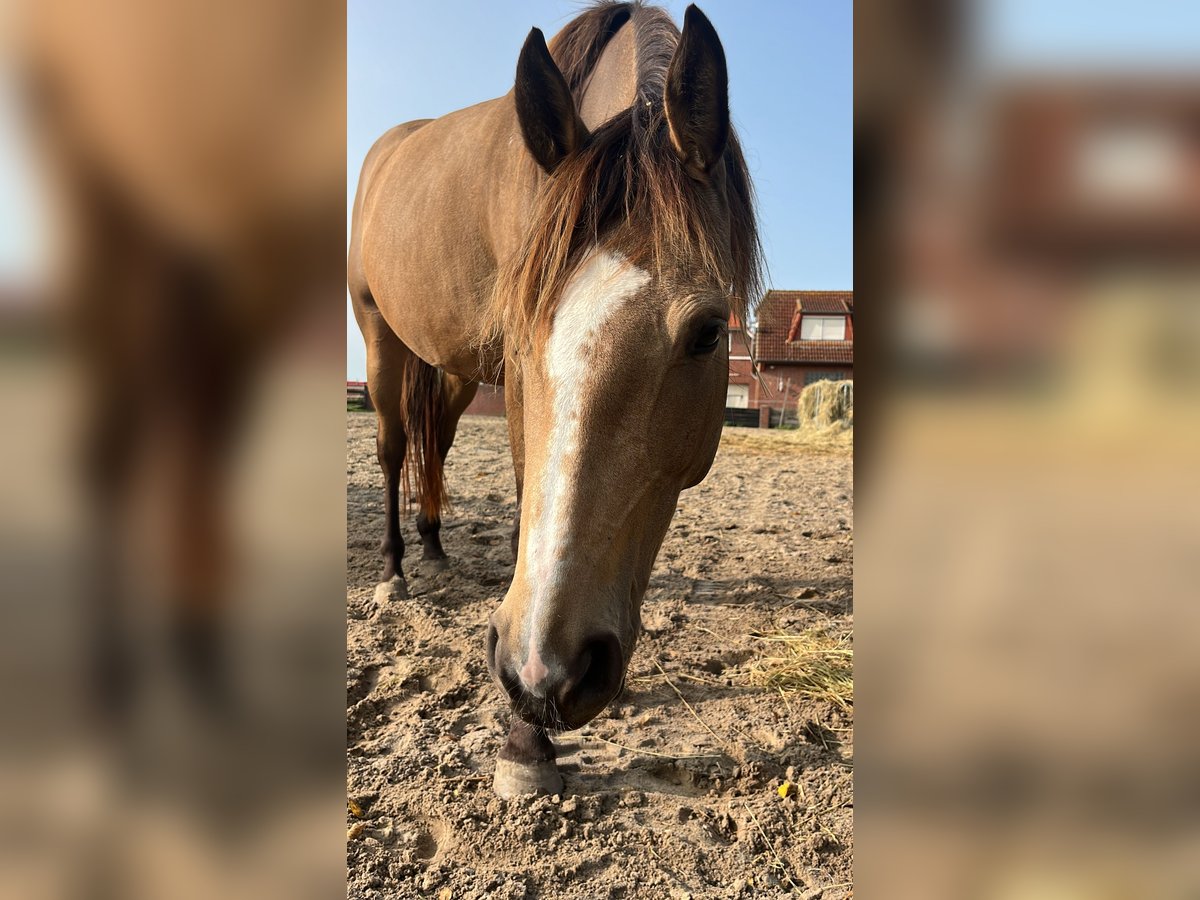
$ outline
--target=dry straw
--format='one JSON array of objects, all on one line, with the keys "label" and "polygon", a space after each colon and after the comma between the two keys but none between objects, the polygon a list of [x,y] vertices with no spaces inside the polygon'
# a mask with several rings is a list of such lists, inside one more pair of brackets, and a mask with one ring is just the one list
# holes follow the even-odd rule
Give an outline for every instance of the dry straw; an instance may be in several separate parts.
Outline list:
[{"label": "dry straw", "polygon": [[854,405],[853,400],[853,381],[848,380],[836,381],[821,380],[813,383],[805,387],[798,400],[798,415],[801,429],[835,429],[841,431],[853,428]]},{"label": "dry straw", "polygon": [[822,380],[806,386],[798,399],[797,408],[799,427],[788,436],[809,449],[829,451],[850,450],[853,444],[854,409],[853,396],[853,380],[829,381]]},{"label": "dry straw", "polygon": [[828,700],[849,711],[853,704],[853,653],[850,634],[821,627],[798,633],[779,632],[751,634],[753,638],[764,646],[763,654],[745,670],[745,676],[751,683],[779,691],[784,695],[793,694],[808,698]]}]

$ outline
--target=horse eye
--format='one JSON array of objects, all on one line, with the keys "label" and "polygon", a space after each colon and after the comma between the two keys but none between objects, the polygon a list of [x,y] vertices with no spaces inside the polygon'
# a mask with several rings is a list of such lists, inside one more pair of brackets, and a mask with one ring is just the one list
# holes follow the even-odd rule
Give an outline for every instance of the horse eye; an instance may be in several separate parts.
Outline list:
[{"label": "horse eye", "polygon": [[691,348],[691,352],[696,355],[701,355],[713,352],[719,344],[724,330],[724,321],[719,319],[711,319],[703,325],[696,335]]}]

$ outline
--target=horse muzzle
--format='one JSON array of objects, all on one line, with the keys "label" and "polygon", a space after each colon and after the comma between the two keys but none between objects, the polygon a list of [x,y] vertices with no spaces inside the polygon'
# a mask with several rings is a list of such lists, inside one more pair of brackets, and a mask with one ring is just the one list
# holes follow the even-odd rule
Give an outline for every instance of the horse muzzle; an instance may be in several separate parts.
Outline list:
[{"label": "horse muzzle", "polygon": [[604,633],[591,636],[566,649],[561,648],[547,649],[536,665],[513,662],[516,657],[493,620],[488,632],[487,659],[490,671],[509,699],[514,713],[530,724],[551,732],[574,730],[592,720],[617,696],[623,683],[626,663],[620,640],[615,633]]}]

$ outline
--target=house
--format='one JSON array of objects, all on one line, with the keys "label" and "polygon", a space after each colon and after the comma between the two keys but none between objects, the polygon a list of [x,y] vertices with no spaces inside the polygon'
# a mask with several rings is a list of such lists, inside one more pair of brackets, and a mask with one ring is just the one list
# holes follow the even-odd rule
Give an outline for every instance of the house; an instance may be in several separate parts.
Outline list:
[{"label": "house", "polygon": [[758,327],[752,344],[762,383],[753,387],[751,403],[760,408],[766,406],[778,410],[792,407],[805,386],[819,380],[853,379],[853,326],[854,308],[852,291],[794,291],[772,290],[767,292],[758,309]]}]

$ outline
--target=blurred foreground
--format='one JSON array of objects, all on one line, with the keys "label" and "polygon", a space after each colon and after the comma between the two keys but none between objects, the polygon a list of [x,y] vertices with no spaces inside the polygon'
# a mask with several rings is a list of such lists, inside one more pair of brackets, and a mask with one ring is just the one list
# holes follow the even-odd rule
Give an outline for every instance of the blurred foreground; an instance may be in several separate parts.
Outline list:
[{"label": "blurred foreground", "polygon": [[[915,6],[861,1],[856,7],[856,144],[860,177],[856,293],[873,298],[859,337],[859,537],[856,639],[859,752],[856,783],[856,894],[874,898],[1180,898],[1200,895],[1200,468],[1200,75],[1195,11],[1186,4],[1102,5],[940,2]],[[1186,63],[1154,49],[1189,33],[1194,47]]]},{"label": "blurred foreground", "polygon": [[5,260],[22,260],[0,279],[0,390],[6,438],[0,460],[0,536],[5,620],[0,630],[4,730],[0,742],[0,895],[19,897],[331,897],[343,891],[344,721],[342,717],[344,656],[343,334],[345,19],[341,3],[173,3],[42,0],[4,5],[4,160],[22,160],[3,182],[22,186],[37,241],[6,229]]}]

